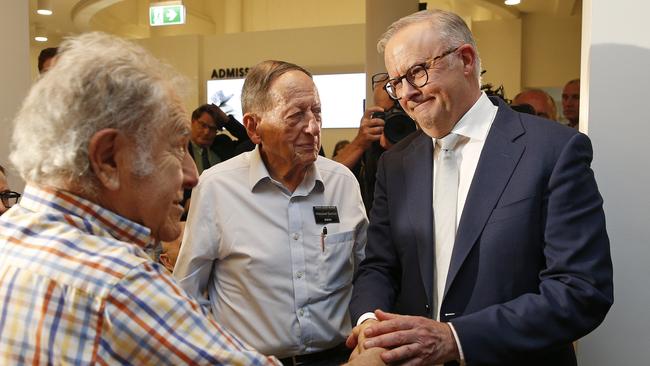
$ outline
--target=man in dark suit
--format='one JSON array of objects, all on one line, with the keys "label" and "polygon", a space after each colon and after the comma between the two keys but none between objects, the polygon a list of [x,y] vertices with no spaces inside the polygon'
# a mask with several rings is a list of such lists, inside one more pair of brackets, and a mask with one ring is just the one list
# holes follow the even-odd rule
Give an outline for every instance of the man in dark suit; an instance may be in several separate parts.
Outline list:
[{"label": "man in dark suit", "polygon": [[[222,161],[228,160],[235,155],[235,151],[240,144],[249,139],[244,126],[231,115],[226,115],[218,106],[211,104],[204,104],[198,108],[192,113],[191,120],[191,142],[189,143],[188,150],[195,161],[200,173],[205,169]],[[237,140],[233,140],[228,136],[224,134],[217,134],[217,132],[225,128]]]},{"label": "man in dark suit", "polygon": [[593,153],[589,139],[577,131],[534,116],[515,112],[500,100],[488,98],[479,88],[480,60],[471,32],[459,16],[445,11],[423,11],[398,20],[388,29],[377,47],[384,52],[389,77],[386,90],[419,125],[422,131],[413,134],[382,155],[378,168],[374,204],[370,216],[366,254],[355,279],[353,296],[350,307],[352,321],[357,325],[348,339],[348,346],[356,348],[353,357],[366,348],[385,347],[381,357],[385,362],[429,365],[458,361],[474,364],[572,365],[576,363],[572,342],[593,330],[602,322],[613,301],[612,268],[601,198],[590,165]]},{"label": "man in dark suit", "polygon": [[[245,148],[246,143],[251,142],[244,126],[231,115],[227,115],[217,106],[213,104],[204,104],[193,111],[191,118],[191,137],[188,146],[188,151],[195,163],[200,174],[206,169],[216,164],[229,159],[238,154],[252,149]],[[182,218],[184,222],[188,211],[191,194],[191,190],[185,190],[183,199],[184,211]],[[217,132],[225,129],[238,140],[233,140],[225,134],[218,134]]]}]

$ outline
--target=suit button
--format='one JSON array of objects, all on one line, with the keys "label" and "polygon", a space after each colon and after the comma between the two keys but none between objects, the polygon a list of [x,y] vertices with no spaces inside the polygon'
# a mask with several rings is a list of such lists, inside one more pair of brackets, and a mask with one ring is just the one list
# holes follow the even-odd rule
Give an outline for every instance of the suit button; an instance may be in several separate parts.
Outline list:
[{"label": "suit button", "polygon": [[430,314],[431,312],[429,304],[425,304],[425,310],[427,314]]}]

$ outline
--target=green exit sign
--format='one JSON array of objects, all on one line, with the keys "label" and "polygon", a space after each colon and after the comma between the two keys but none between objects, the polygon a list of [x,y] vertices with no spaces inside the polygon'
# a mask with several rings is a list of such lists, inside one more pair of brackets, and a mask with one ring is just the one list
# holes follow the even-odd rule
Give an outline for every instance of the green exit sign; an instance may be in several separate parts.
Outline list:
[{"label": "green exit sign", "polygon": [[151,26],[157,26],[172,25],[185,24],[185,8],[182,4],[168,5],[156,5],[152,4],[149,11],[150,23]]}]

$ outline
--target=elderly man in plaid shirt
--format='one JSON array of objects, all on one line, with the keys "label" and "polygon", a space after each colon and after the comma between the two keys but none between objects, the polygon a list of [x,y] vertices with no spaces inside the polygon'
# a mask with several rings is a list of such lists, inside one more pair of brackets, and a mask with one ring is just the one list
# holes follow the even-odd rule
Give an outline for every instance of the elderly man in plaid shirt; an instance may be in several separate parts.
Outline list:
[{"label": "elderly man in plaid shirt", "polygon": [[62,45],[57,64],[33,86],[16,119],[10,159],[27,183],[22,200],[0,218],[0,365],[43,364],[95,364],[178,365],[182,364],[279,365],[278,359],[264,356],[250,348],[206,316],[199,305],[179,287],[164,267],[150,260],[145,251],[161,240],[172,240],[179,235],[182,189],[193,187],[197,181],[196,169],[186,150],[190,134],[190,124],[177,94],[179,77],[137,45],[99,33],[91,33],[69,39]]}]

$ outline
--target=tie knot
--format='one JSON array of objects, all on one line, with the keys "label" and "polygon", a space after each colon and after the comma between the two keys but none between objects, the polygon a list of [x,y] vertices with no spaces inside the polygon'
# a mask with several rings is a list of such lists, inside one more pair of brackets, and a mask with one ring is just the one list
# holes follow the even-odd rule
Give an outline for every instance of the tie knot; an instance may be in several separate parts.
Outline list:
[{"label": "tie knot", "polygon": [[449,133],[449,134],[442,138],[440,138],[436,140],[442,150],[447,151],[453,150],[455,147],[461,135],[456,134],[452,133]]}]

